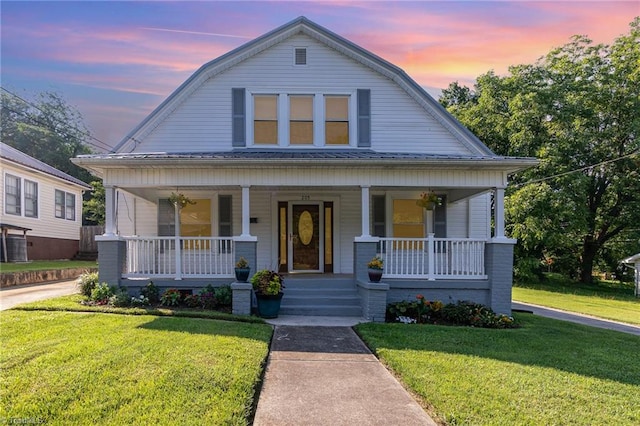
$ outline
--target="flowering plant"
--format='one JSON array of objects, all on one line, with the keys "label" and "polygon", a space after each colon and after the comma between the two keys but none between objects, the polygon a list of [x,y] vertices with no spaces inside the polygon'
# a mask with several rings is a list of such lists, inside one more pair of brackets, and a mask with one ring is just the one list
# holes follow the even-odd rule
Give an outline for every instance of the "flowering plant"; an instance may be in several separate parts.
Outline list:
[{"label": "flowering plant", "polygon": [[169,198],[169,202],[173,204],[178,206],[181,210],[183,208],[188,204],[193,204],[197,203],[186,196],[182,193],[176,193],[172,192]]},{"label": "flowering plant", "polygon": [[377,269],[382,270],[384,262],[383,261],[379,256],[375,256],[367,265],[369,269]]},{"label": "flowering plant", "polygon": [[419,198],[415,204],[428,210],[432,209],[435,205],[440,206],[442,202],[441,198],[433,192],[422,192]]}]

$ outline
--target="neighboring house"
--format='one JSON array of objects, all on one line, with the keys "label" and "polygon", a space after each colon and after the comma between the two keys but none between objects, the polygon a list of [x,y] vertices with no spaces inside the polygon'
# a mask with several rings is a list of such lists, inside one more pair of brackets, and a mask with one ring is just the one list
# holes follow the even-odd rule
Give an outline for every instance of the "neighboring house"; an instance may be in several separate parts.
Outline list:
[{"label": "neighboring house", "polygon": [[[302,16],[202,66],[108,154],[79,156],[73,161],[103,178],[106,191],[106,229],[99,242],[100,280],[134,288],[149,279],[162,286],[192,288],[209,283],[233,282],[233,264],[242,254],[255,269],[272,268],[289,274],[288,283],[306,278],[321,288],[332,280],[357,289],[364,317],[379,321],[388,300],[414,299],[417,293],[444,301],[470,299],[491,306],[497,311],[510,314],[513,240],[504,237],[504,192],[509,174],[537,164],[534,159],[497,156],[446,111],[401,69]],[[382,284],[368,283],[366,263],[378,253],[386,260]],[[179,210],[179,222],[168,199],[172,193],[185,195],[196,202]],[[415,203],[423,192],[438,194],[442,204],[428,211]]]},{"label": "neighboring house", "polygon": [[625,259],[620,262],[628,266],[634,270],[634,275],[635,289],[634,293],[636,297],[640,297],[640,253],[629,257]]},{"label": "neighboring house", "polygon": [[[82,225],[82,197],[83,191],[92,189],[89,185],[6,144],[0,142],[0,179],[2,212],[0,218],[5,238],[21,238],[26,234],[27,260],[71,259],[79,250],[80,229]],[[5,257],[3,252],[2,261]]]}]

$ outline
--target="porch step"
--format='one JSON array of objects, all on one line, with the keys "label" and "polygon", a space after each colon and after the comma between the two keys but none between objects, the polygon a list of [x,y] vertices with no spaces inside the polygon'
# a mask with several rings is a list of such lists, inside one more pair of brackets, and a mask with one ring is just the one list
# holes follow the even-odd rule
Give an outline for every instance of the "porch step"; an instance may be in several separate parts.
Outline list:
[{"label": "porch step", "polygon": [[362,310],[358,293],[352,278],[318,276],[292,277],[285,277],[284,297],[281,304],[280,315],[333,316],[362,316]]}]

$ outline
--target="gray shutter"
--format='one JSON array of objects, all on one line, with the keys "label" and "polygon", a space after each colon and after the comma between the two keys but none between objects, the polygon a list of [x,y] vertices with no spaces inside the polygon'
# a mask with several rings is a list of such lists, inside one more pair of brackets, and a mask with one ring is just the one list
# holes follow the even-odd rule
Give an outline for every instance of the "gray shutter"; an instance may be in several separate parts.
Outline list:
[{"label": "gray shutter", "polygon": [[157,221],[158,229],[158,236],[175,236],[175,209],[173,204],[167,199],[158,199],[158,217]]},{"label": "gray shutter", "polygon": [[358,131],[358,147],[371,147],[371,114],[370,89],[357,89],[357,107],[358,123],[357,127]]},{"label": "gray shutter", "polygon": [[246,147],[245,122],[246,118],[245,103],[245,88],[232,88],[232,147]]},{"label": "gray shutter", "polygon": [[232,236],[232,195],[220,195],[218,199],[219,206],[218,211],[218,218],[219,236],[223,237]]},{"label": "gray shutter", "polygon": [[379,237],[386,237],[385,218],[386,208],[385,197],[384,195],[372,195],[372,235]]},{"label": "gray shutter", "polygon": [[436,238],[446,238],[447,223],[446,213],[447,207],[446,196],[440,196],[441,201],[441,205],[436,205],[434,209],[434,233]]}]

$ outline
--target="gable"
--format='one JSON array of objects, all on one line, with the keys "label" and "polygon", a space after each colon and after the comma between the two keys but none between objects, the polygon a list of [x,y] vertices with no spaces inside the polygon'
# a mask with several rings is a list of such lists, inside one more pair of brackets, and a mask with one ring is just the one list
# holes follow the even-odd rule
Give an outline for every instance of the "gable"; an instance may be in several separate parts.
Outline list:
[{"label": "gable", "polygon": [[[382,152],[411,152],[450,155],[486,156],[494,154],[447,113],[439,104],[399,69],[385,61],[305,19],[300,18],[202,67],[117,146],[116,152],[204,152],[232,150],[232,88],[246,88],[249,112],[253,94],[259,93],[274,93],[280,95],[310,93],[316,96],[329,93],[346,93],[355,102],[357,89],[368,89],[371,94],[371,149]],[[294,66],[296,48],[306,48],[306,65]],[[246,122],[246,128],[251,132],[251,122]]]}]

